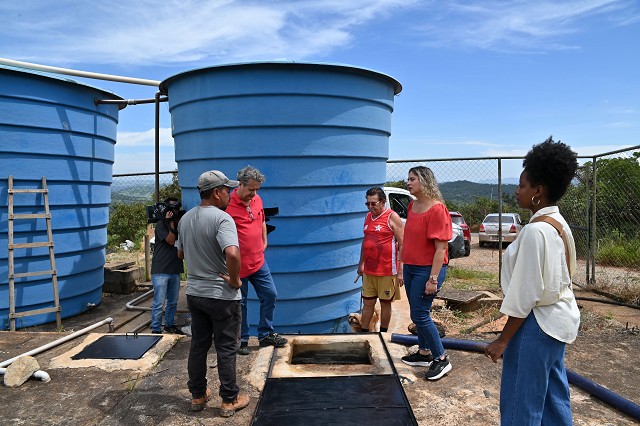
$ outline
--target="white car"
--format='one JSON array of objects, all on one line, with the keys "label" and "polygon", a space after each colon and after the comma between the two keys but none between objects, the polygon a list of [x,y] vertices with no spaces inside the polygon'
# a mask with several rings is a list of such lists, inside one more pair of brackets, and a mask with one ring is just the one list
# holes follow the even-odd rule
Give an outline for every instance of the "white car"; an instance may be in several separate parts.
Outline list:
[{"label": "white car", "polygon": [[[406,221],[409,203],[415,199],[407,190],[393,187],[382,187],[387,197],[386,207],[395,211],[404,223]],[[460,226],[452,222],[453,235],[451,240],[448,241],[449,259],[453,259],[465,256],[465,250],[463,230]]]},{"label": "white car", "polygon": [[[496,213],[491,213],[486,216],[479,227],[479,245],[482,247],[490,243],[497,244],[499,241],[499,230],[500,214]],[[501,225],[502,235],[502,242],[507,244],[515,241],[523,226],[519,214],[515,213],[502,213]]]}]

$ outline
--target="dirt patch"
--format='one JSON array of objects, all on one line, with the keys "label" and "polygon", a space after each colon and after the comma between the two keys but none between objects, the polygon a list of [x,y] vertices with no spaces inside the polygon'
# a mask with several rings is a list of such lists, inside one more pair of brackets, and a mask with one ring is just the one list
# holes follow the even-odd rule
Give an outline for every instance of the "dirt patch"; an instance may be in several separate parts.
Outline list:
[{"label": "dirt patch", "polygon": [[[237,371],[241,387],[251,395],[250,406],[227,421],[219,416],[220,397],[215,397],[202,413],[189,412],[190,396],[186,388],[186,368],[190,338],[185,338],[178,341],[151,370],[143,374],[133,371],[103,371],[97,368],[71,369],[50,369],[52,381],[48,383],[30,380],[18,389],[0,388],[0,403],[3,421],[12,424],[126,425],[175,425],[212,424],[249,425],[260,396],[260,378],[255,375],[270,364],[254,338],[250,342],[250,355],[238,357]],[[449,375],[434,383],[423,379],[425,368],[404,366],[399,358],[416,348],[390,343],[389,351],[401,377],[409,401],[420,426],[436,423],[456,425],[498,425],[501,363],[494,364],[478,353],[449,350],[453,369]],[[640,364],[636,361],[640,349],[640,310],[589,301],[579,301],[582,317],[580,333],[575,343],[567,347],[566,363],[568,368],[635,403],[640,402]],[[149,320],[149,312],[127,311],[124,305],[142,292],[129,295],[104,294],[100,305],[81,315],[63,320],[64,332],[55,332],[55,323],[42,325],[18,332],[0,332],[0,357],[3,361],[109,317],[114,317],[118,333],[127,332]],[[488,307],[470,312],[461,312],[447,308],[439,301],[433,315],[445,323],[449,338],[490,342],[502,328],[505,317],[476,327],[472,327],[497,316],[496,307]],[[571,397],[575,426],[638,424],[635,420],[590,395],[579,387],[571,385]],[[479,248],[476,242],[470,257],[452,260],[452,267],[468,268],[497,273],[497,248]],[[393,304],[393,316],[389,331],[399,334],[409,334],[407,327],[411,321],[406,297]],[[79,343],[72,341],[36,356],[43,370],[49,368],[51,359],[69,350]],[[208,378],[215,395],[219,385],[216,368],[210,368]],[[578,297],[601,297],[592,293],[576,291]],[[215,354],[210,353],[210,367],[216,366]],[[181,296],[178,309],[185,309],[185,299]]]}]

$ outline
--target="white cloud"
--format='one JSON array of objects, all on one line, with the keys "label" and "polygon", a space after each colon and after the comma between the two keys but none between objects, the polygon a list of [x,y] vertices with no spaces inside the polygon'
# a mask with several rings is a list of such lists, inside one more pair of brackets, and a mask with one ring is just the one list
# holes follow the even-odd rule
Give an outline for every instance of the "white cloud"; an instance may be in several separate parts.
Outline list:
[{"label": "white cloud", "polygon": [[73,0],[58,0],[53,8],[49,1],[39,0],[16,6],[8,2],[0,2],[0,13],[5,24],[0,27],[0,39],[16,41],[2,46],[2,55],[17,60],[57,64],[70,64],[79,63],[143,65],[182,63],[194,63],[200,61],[226,61],[277,57],[295,59],[323,54],[349,44],[354,27],[367,23],[379,16],[387,15],[400,8],[414,4],[418,0],[337,0],[321,1],[317,0],[297,1],[168,0],[161,2],[142,0],[127,2],[80,2]]},{"label": "white cloud", "polygon": [[[142,173],[153,173],[155,169],[155,159],[153,151],[149,152],[122,152],[117,151],[115,154],[115,159],[113,167],[113,174]],[[173,151],[161,151],[160,156],[160,172],[177,170],[177,165],[175,161]]]},{"label": "white cloud", "polygon": [[483,152],[482,156],[493,157],[524,157],[530,148],[523,149],[509,149],[505,148],[501,149],[490,149]]},{"label": "white cloud", "polygon": [[632,128],[637,126],[637,124],[632,122],[611,122],[613,123],[609,123],[604,127],[613,128]]},{"label": "white cloud", "polygon": [[591,156],[605,154],[611,152],[625,149],[631,147],[631,145],[603,145],[581,146],[573,146],[572,144],[571,148],[580,156]]},{"label": "white cloud", "polygon": [[631,1],[606,0],[538,1],[519,0],[513,1],[491,0],[480,2],[465,2],[454,0],[442,4],[442,9],[437,10],[421,29],[427,44],[437,46],[462,46],[499,51],[540,52],[551,50],[561,50],[576,49],[581,47],[565,40],[565,36],[583,31],[582,21],[595,16],[603,16],[610,21],[610,25],[632,25],[640,15],[635,4]]},{"label": "white cloud", "polygon": [[[143,147],[148,147],[153,152],[155,144],[155,129],[151,129],[141,132],[117,132],[117,139],[116,148]],[[174,147],[174,142],[170,128],[160,128],[160,147]]]},{"label": "white cloud", "polygon": [[[117,132],[117,142],[115,146],[114,163],[113,174],[153,172],[155,168],[155,133],[154,129],[141,132]],[[160,128],[160,171],[168,171],[175,170],[177,167],[175,160],[174,141],[169,128]]]},{"label": "white cloud", "polygon": [[281,58],[292,60],[321,57],[350,46],[367,25],[378,27],[383,20],[398,19],[396,40],[406,35],[432,46],[467,46],[488,50],[533,52],[580,48],[575,43],[566,40],[566,36],[583,31],[582,23],[592,17],[603,18],[601,26],[632,25],[640,20],[637,4],[632,0],[571,0],[565,1],[491,0],[472,2],[456,0],[443,1],[397,0],[243,0],[166,0],[162,2],[147,0],[104,2],[79,2],[75,0],[58,0],[53,8],[51,1],[33,0],[28,2],[0,2],[0,16],[4,17],[0,31],[0,55],[13,59],[62,66],[77,64],[119,64],[123,67],[159,65],[213,63]]}]

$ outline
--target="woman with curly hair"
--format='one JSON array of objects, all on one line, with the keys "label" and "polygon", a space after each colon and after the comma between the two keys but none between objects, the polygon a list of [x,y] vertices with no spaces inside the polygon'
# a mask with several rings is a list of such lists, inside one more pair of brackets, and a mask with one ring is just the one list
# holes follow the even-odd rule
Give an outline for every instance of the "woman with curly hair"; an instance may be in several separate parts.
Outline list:
[{"label": "woman with curly hair", "polygon": [[580,314],[571,285],[571,277],[576,268],[576,252],[571,229],[559,211],[557,202],[566,192],[577,170],[577,156],[568,146],[551,138],[533,147],[524,158],[523,169],[515,194],[519,207],[531,210],[533,215],[516,240],[505,250],[501,275],[501,283],[504,296],[500,311],[509,317],[499,337],[487,346],[485,354],[495,362],[503,355],[503,364],[500,399],[501,425],[572,425],[569,388],[564,361],[566,344],[574,341],[578,333]]},{"label": "woman with curly hair", "polygon": [[438,380],[450,371],[452,367],[448,357],[445,353],[438,331],[430,315],[431,307],[435,296],[445,280],[448,257],[448,242],[452,237],[452,224],[449,212],[444,204],[433,172],[424,166],[410,168],[408,175],[408,190],[417,199],[409,204],[401,256],[404,263],[403,272],[405,287],[410,307],[410,318],[416,326],[419,346],[419,351],[401,358],[403,362],[409,365],[430,367],[424,377],[429,380]]}]

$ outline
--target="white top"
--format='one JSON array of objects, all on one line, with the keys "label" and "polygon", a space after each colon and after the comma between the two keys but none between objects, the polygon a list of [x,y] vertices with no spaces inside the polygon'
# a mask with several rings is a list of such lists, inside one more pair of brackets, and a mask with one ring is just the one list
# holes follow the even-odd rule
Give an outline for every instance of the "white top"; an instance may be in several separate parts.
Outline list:
[{"label": "white top", "polygon": [[501,283],[504,296],[500,311],[509,316],[520,318],[526,318],[532,310],[539,326],[549,336],[566,343],[572,343],[577,336],[580,320],[580,313],[571,286],[571,277],[568,271],[576,272],[576,259],[575,244],[570,228],[560,213],[557,205],[541,209],[532,216],[531,220],[539,216],[547,215],[557,220],[562,225],[569,250],[570,268],[567,267],[563,240],[552,225],[542,222],[530,223],[525,226],[518,237],[505,251],[501,273]]}]

